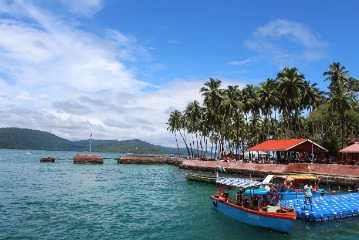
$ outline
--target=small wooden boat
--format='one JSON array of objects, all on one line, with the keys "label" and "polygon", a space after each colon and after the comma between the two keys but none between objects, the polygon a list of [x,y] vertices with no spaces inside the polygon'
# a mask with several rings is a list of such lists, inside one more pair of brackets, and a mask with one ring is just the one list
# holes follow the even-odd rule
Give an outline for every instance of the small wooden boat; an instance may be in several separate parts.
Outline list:
[{"label": "small wooden boat", "polygon": [[216,182],[216,177],[214,176],[203,175],[190,173],[186,175],[186,179],[190,181],[198,182],[209,183],[215,184]]},{"label": "small wooden boat", "polygon": [[[256,195],[248,196],[244,194],[245,189],[248,188],[257,186],[261,184],[259,181],[255,181],[236,178],[224,178],[217,181],[218,193],[210,197],[211,207],[220,212],[241,222],[255,226],[261,227],[285,233],[289,233],[296,219],[297,215],[295,211],[292,207],[288,208],[280,206],[271,206],[265,196],[258,196]],[[233,191],[232,187],[235,187],[235,198],[230,195],[229,191]],[[228,192],[223,191],[225,186],[227,186],[226,191]]]}]

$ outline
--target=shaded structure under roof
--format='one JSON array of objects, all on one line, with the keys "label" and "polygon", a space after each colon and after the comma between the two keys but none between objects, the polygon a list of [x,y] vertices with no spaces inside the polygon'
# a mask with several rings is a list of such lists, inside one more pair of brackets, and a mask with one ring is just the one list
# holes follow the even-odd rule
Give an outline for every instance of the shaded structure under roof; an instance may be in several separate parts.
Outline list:
[{"label": "shaded structure under roof", "polygon": [[[359,144],[357,141],[356,143],[349,146],[339,151],[339,152],[343,154],[342,157],[342,163],[345,164],[349,164],[353,165],[355,164],[359,164]],[[345,154],[345,159],[343,159],[343,155]]]},{"label": "shaded structure under roof", "polygon": [[269,140],[254,146],[248,149],[248,151],[305,151],[309,152],[313,151],[314,152],[327,152],[329,151],[325,148],[321,146],[306,138],[300,138],[302,139],[298,139],[276,140]]}]

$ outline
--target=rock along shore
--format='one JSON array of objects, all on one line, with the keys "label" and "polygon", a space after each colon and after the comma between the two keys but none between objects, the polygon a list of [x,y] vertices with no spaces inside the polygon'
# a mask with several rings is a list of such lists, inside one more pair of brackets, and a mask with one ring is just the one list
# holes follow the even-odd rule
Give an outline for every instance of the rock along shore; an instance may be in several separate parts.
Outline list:
[{"label": "rock along shore", "polygon": [[264,177],[270,174],[297,173],[309,173],[314,174],[320,178],[322,183],[330,185],[356,187],[355,191],[359,186],[359,165],[320,164],[310,164],[314,167],[314,171],[310,171],[308,168],[308,163],[292,163],[287,165],[279,164],[261,164],[251,163],[231,162],[213,161],[189,160],[181,158],[160,156],[122,156],[118,158],[118,164],[168,164],[178,166],[179,168],[193,171],[210,172],[214,173],[217,166],[220,165],[225,168],[226,173],[257,177]]}]

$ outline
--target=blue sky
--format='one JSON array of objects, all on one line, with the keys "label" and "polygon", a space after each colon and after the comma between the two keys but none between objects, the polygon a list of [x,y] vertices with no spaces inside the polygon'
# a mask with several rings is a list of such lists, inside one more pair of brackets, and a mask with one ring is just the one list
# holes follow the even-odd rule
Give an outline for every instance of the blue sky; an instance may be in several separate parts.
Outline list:
[{"label": "blue sky", "polygon": [[325,92],[329,83],[324,81],[323,73],[332,62],[340,62],[353,77],[359,78],[358,44],[359,40],[359,1],[309,0],[296,1],[284,0],[265,1],[261,0],[197,0],[193,1],[179,0],[90,0],[86,1],[60,0],[38,0],[16,1],[0,0],[0,127],[15,127],[36,129],[49,132],[70,140],[88,139],[90,131],[95,139],[111,139],[124,140],[137,138],[151,143],[167,146],[175,146],[174,137],[166,131],[169,114],[175,109],[182,111],[189,102],[201,99],[199,90],[209,78],[222,79],[224,89],[227,85],[237,85],[241,88],[249,84],[257,85],[269,78],[273,78],[285,67],[295,67],[312,83],[316,83]]}]

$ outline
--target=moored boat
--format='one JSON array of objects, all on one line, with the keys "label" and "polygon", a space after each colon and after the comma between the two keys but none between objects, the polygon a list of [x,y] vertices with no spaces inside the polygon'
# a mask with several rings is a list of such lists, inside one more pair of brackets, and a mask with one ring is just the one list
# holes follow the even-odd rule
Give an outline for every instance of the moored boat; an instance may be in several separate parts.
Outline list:
[{"label": "moored boat", "polygon": [[[285,233],[289,233],[296,219],[297,215],[292,207],[288,208],[280,206],[271,206],[266,196],[261,196],[255,195],[249,196],[244,194],[246,188],[249,188],[257,186],[261,184],[259,181],[255,181],[236,178],[224,178],[217,181],[218,193],[210,197],[211,207],[220,212],[241,222],[255,226],[261,227]],[[235,187],[235,199],[230,192],[233,187]],[[226,191],[223,189],[226,185]]]},{"label": "moored boat", "polygon": [[203,175],[191,173],[189,173],[186,175],[186,179],[190,181],[199,182],[208,183],[212,183],[212,184],[216,183],[216,177],[214,176]]},{"label": "moored boat", "polygon": [[253,194],[262,196],[265,195],[274,202],[278,202],[279,200],[283,200],[304,199],[305,193],[305,185],[311,186],[312,197],[316,197],[323,196],[329,193],[320,187],[320,179],[314,175],[310,174],[279,174],[277,175],[268,175],[261,183],[258,188],[251,189],[247,189],[245,193],[249,195]]}]

